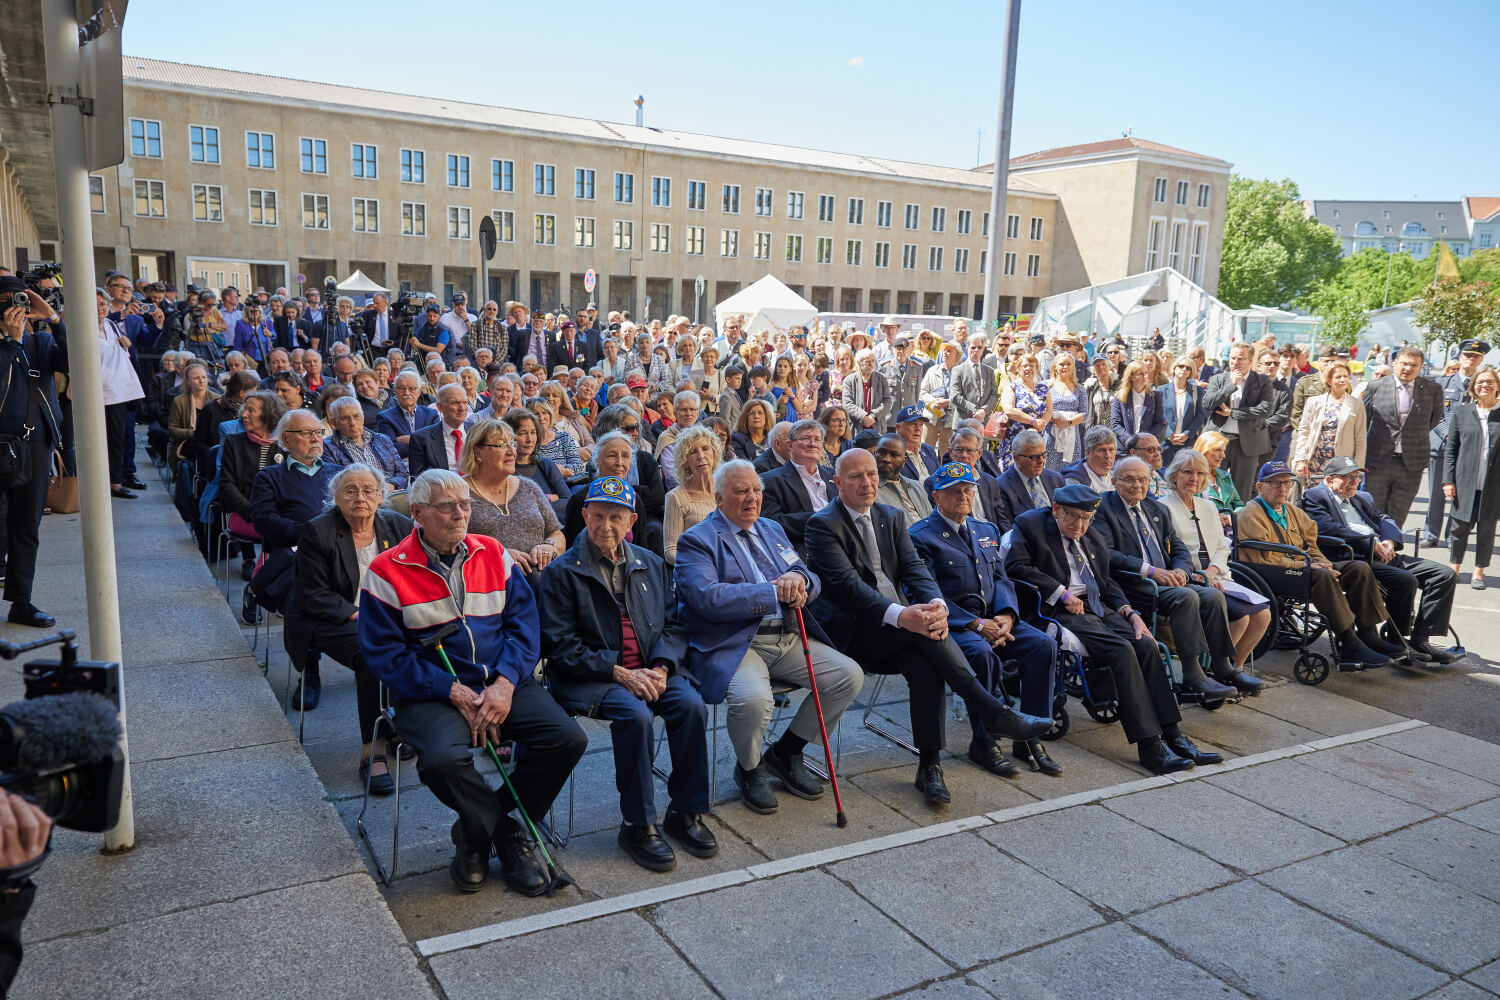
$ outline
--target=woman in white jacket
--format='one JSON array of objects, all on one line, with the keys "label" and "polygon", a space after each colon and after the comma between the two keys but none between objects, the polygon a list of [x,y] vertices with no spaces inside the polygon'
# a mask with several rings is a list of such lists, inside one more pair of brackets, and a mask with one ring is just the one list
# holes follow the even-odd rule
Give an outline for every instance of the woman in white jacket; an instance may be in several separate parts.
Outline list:
[{"label": "woman in white jacket", "polygon": [[1349,363],[1336,359],[1324,366],[1321,372],[1326,391],[1307,400],[1296,431],[1291,464],[1293,471],[1311,485],[1322,480],[1324,467],[1334,457],[1352,457],[1358,467],[1364,467],[1367,435],[1367,415],[1363,403],[1349,391],[1352,375]]},{"label": "woman in white jacket", "polygon": [[109,301],[103,289],[95,289],[98,315],[98,343],[101,359],[102,393],[106,421],[109,476],[112,496],[131,500],[138,495],[122,486],[123,470],[128,450],[134,447],[134,429],[129,420],[128,403],[144,398],[145,394],[130,359],[131,343],[122,320],[108,319]]}]

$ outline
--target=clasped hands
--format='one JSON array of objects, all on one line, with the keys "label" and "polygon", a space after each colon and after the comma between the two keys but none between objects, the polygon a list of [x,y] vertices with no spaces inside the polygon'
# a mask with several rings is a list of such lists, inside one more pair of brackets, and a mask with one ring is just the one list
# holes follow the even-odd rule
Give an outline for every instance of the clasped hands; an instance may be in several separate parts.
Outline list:
[{"label": "clasped hands", "polygon": [[484,739],[496,744],[500,738],[499,729],[511,709],[514,686],[507,678],[500,677],[478,693],[463,683],[455,681],[450,689],[449,700],[460,712],[469,726],[472,746],[480,746]]},{"label": "clasped hands", "polygon": [[937,641],[945,639],[949,633],[947,606],[940,600],[924,604],[914,604],[901,609],[897,619],[897,626],[904,629]]}]

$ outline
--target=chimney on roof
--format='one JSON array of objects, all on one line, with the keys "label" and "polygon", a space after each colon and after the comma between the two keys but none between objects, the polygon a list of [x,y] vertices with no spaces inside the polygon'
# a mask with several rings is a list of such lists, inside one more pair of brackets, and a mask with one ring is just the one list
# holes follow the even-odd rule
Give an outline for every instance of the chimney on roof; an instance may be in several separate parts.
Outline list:
[{"label": "chimney on roof", "polygon": [[635,123],[638,126],[643,126],[643,113],[644,99],[643,95],[638,95],[633,102],[636,108]]}]

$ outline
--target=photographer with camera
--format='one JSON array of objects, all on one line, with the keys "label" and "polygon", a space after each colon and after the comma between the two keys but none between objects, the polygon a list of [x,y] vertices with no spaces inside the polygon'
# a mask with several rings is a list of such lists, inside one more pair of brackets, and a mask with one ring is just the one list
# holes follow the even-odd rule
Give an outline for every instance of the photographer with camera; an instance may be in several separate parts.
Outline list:
[{"label": "photographer with camera", "polygon": [[347,342],[350,334],[350,321],[354,304],[352,299],[346,296],[337,296],[334,314],[325,314],[323,321],[314,324],[312,330],[312,350],[331,356],[331,350],[334,344]]}]

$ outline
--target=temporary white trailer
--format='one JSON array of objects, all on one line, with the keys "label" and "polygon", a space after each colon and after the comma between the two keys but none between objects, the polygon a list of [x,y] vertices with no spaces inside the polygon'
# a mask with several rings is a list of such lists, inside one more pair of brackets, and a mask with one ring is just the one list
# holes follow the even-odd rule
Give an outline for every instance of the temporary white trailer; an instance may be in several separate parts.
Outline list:
[{"label": "temporary white trailer", "polygon": [[726,318],[733,315],[745,316],[744,332],[747,337],[762,332],[768,337],[777,333],[787,333],[792,326],[811,327],[818,315],[816,307],[772,275],[767,275],[717,305],[715,309],[715,327],[722,332]]},{"label": "temporary white trailer", "polygon": [[1107,338],[1119,331],[1129,343],[1143,342],[1153,328],[1158,328],[1178,352],[1201,345],[1210,357],[1219,357],[1237,337],[1238,325],[1233,310],[1173,268],[1163,268],[1044,298],[1034,310],[1031,332],[1092,332],[1096,338]]}]

